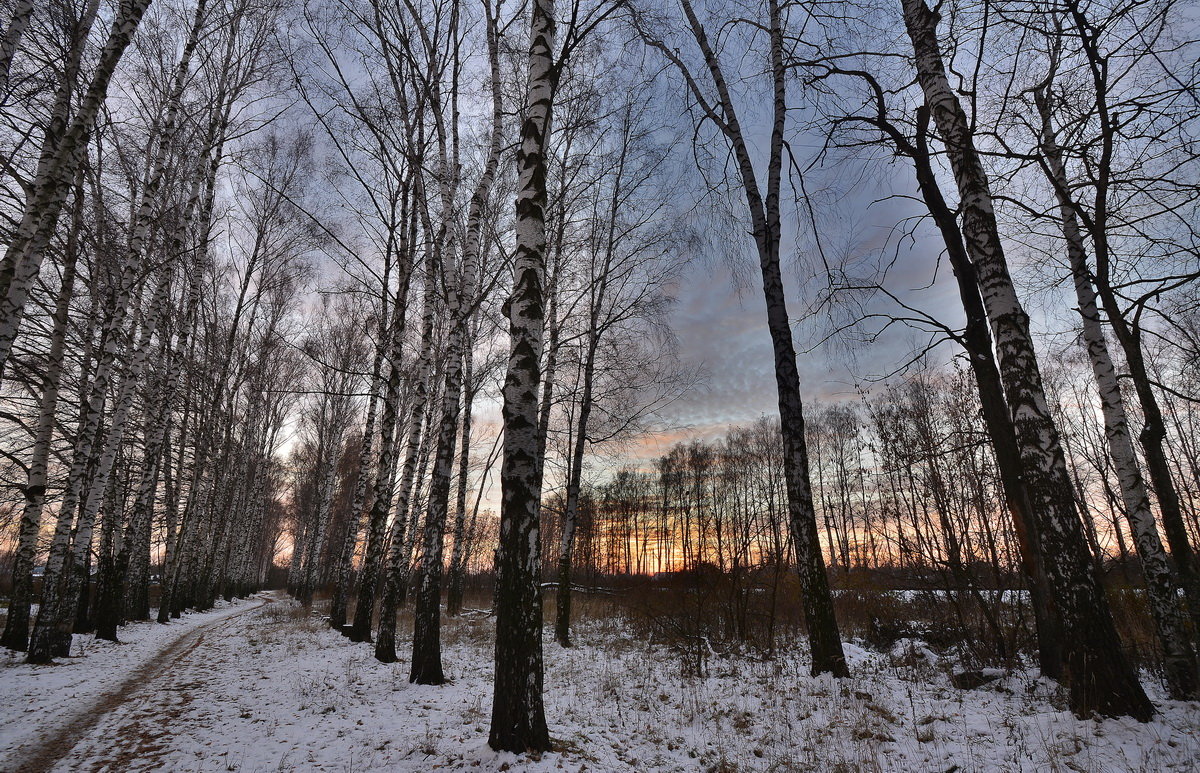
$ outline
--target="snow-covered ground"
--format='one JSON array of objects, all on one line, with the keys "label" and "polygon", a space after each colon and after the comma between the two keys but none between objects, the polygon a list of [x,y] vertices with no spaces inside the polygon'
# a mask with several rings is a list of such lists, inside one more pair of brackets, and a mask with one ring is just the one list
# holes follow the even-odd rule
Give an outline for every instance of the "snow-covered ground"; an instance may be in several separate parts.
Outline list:
[{"label": "snow-covered ground", "polygon": [[[1150,684],[1160,715],[1146,726],[1127,720],[1080,721],[1064,710],[1054,686],[1025,674],[1011,674],[974,691],[950,686],[946,665],[919,642],[903,642],[888,654],[847,645],[855,678],[839,681],[809,676],[806,655],[800,649],[769,660],[748,656],[710,656],[705,677],[685,676],[672,649],[637,639],[616,619],[585,621],[576,628],[577,647],[566,652],[546,638],[546,713],[558,751],[536,760],[496,754],[486,746],[491,697],[491,619],[480,613],[445,622],[444,661],[451,684],[435,687],[409,685],[404,647],[400,664],[384,665],[374,660],[370,645],[352,644],[286,600],[240,614],[241,608],[191,617],[183,625],[204,625],[202,641],[179,653],[159,678],[116,703],[57,764],[57,770],[273,771],[277,770],[416,771],[442,769],[555,771],[917,771],[982,770],[1166,771],[1200,769],[1200,705],[1166,701]],[[36,668],[14,664],[0,669],[0,721],[6,749],[12,749],[10,718],[35,728],[28,713],[41,714],[52,706],[73,706],[104,690],[86,682],[121,683],[151,651],[178,636],[179,627],[138,626],[125,633],[126,646],[93,645],[70,665]]]},{"label": "snow-covered ground", "polygon": [[90,635],[75,635],[70,657],[45,666],[32,666],[24,663],[24,654],[0,647],[0,772],[19,771],[31,752],[59,734],[70,736],[71,724],[77,725],[96,709],[98,703],[132,689],[143,673],[157,671],[158,661],[167,666],[172,655],[190,645],[200,631],[263,603],[271,597],[265,594],[260,597],[228,603],[219,600],[213,609],[202,613],[190,613],[165,625],[148,622],[131,624],[118,631],[119,644],[97,639]]}]

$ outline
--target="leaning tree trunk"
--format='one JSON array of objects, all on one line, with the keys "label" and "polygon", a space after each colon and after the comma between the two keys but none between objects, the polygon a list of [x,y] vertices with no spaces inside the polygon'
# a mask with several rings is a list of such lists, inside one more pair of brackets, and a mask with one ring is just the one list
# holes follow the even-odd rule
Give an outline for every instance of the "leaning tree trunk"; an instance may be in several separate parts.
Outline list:
[{"label": "leaning tree trunk", "polygon": [[11,19],[8,26],[0,38],[0,95],[6,95],[8,90],[12,61],[32,17],[34,9],[34,3],[30,0],[18,0],[14,5]]},{"label": "leaning tree trunk", "polygon": [[106,97],[111,78],[151,0],[121,0],[88,89],[70,123],[60,137],[52,124],[45,141],[53,150],[42,155],[19,223],[0,267],[0,380],[3,375],[12,346],[19,330],[29,292],[36,282],[45,253],[56,230],[58,219],[76,174],[85,157],[87,142]]},{"label": "leaning tree trunk", "polygon": [[68,562],[75,515],[84,491],[88,470],[91,465],[116,355],[118,329],[123,327],[134,277],[132,269],[128,266],[121,276],[113,311],[106,322],[101,338],[104,342],[101,356],[92,375],[90,387],[84,387],[85,400],[72,451],[71,461],[44,570],[42,596],[37,620],[31,637],[27,660],[34,664],[47,663],[55,656],[67,656],[70,646],[70,635],[63,637],[58,629],[63,619],[71,620],[71,607],[63,575],[72,568]]},{"label": "leaning tree trunk", "polygon": [[18,541],[13,570],[13,587],[4,630],[0,645],[19,651],[25,651],[29,637],[29,623],[33,594],[33,572],[48,480],[49,461],[54,432],[71,299],[73,295],[79,246],[79,231],[82,224],[83,189],[77,187],[74,225],[68,235],[63,270],[55,312],[50,351],[43,375],[38,423],[24,491],[25,503],[19,525]]},{"label": "leaning tree trunk", "polygon": [[[97,595],[96,637],[116,641],[116,627],[124,621],[132,606],[134,619],[146,619],[149,613],[143,566],[148,570],[151,523],[170,411],[183,365],[183,357],[190,339],[192,319],[199,302],[203,272],[195,265],[188,287],[186,309],[178,344],[179,354],[171,354],[170,336],[165,336],[161,348],[165,373],[153,386],[153,400],[147,390],[145,405],[152,406],[150,422],[145,435],[142,469],[128,526],[112,568],[112,575],[103,582]],[[185,239],[190,230],[199,201],[201,186],[199,178],[193,182],[192,191],[186,204],[181,226],[171,241],[170,257],[173,261],[183,256]],[[133,588],[138,598],[133,605],[123,604]],[[131,564],[138,575],[135,582],[130,582]],[[199,33],[199,16],[192,33],[194,39]]]},{"label": "leaning tree trunk", "polygon": [[[72,26],[73,32],[68,51],[56,84],[53,101],[49,109],[34,179],[34,185],[51,183],[51,174],[62,160],[60,153],[62,142],[70,128],[71,110],[74,103],[83,57],[87,49],[87,42],[99,11],[100,0],[89,0]],[[18,269],[24,257],[24,246],[36,232],[39,208],[34,206],[33,197],[38,191],[34,188],[26,188],[22,222],[25,227],[24,234],[19,230],[11,234],[3,259],[0,263],[0,300],[6,299]],[[14,9],[14,25],[10,31],[17,38],[22,37],[27,17],[22,24],[20,7]],[[75,176],[84,165],[82,157],[75,166]],[[64,200],[68,193],[65,187],[62,193]],[[4,368],[0,364],[0,376]]]},{"label": "leaning tree trunk", "polygon": [[[84,569],[88,565],[93,528],[103,501],[113,499],[106,496],[117,455],[120,450],[142,372],[149,357],[153,338],[168,297],[169,277],[165,272],[150,302],[139,337],[118,388],[113,412],[108,421],[104,445],[87,486],[82,509],[75,527],[69,565],[79,571],[67,571],[62,580],[64,588],[61,604],[49,607],[45,618],[39,613],[38,627],[54,632],[55,639],[69,645],[74,621],[65,606],[78,597],[89,576]],[[113,530],[120,513],[110,511],[105,514],[109,533]],[[111,630],[112,640],[116,641],[115,624]],[[106,580],[112,581],[111,572]]]},{"label": "leaning tree trunk", "polygon": [[1072,203],[1067,194],[1069,182],[1051,121],[1051,107],[1045,90],[1038,90],[1035,97],[1041,120],[1041,150],[1058,199],[1060,224],[1066,244],[1082,321],[1082,331],[1099,394],[1106,436],[1126,514],[1147,586],[1150,608],[1162,649],[1168,687],[1173,698],[1183,700],[1197,697],[1198,684],[1195,657],[1180,615],[1177,583],[1159,535],[1146,487],[1139,468],[1117,375],[1103,330],[1091,273],[1088,267],[1084,241]]},{"label": "leaning tree trunk", "polygon": [[[1143,426],[1139,436],[1150,481],[1157,499],[1164,532],[1195,630],[1200,632],[1200,573],[1184,519],[1179,495],[1165,449],[1166,425],[1148,369],[1136,315],[1131,324],[1111,282],[1111,252],[1108,239],[1109,197],[1113,171],[1112,166],[1122,117],[1110,111],[1108,99],[1113,87],[1109,57],[1102,49],[1098,37],[1105,33],[1088,19],[1086,10],[1078,3],[1068,3],[1066,10],[1087,63],[1095,94],[1095,120],[1099,134],[1094,165],[1094,196],[1089,227],[1095,254],[1095,287],[1115,336],[1123,351],[1130,380],[1142,409]],[[1059,189],[1059,195],[1069,195],[1069,191]]]},{"label": "leaning tree trunk", "polygon": [[[175,133],[195,36],[203,18],[197,14],[192,36],[177,65],[160,132],[152,152],[148,178],[141,192],[134,213],[127,253],[122,258],[118,291],[110,317],[105,323],[106,343],[94,377],[85,420],[80,426],[75,452],[86,449],[86,456],[74,459],[50,552],[61,551],[54,561],[48,558],[43,591],[44,601],[34,633],[29,655],[30,662],[47,662],[55,650],[69,650],[70,628],[61,591],[71,589],[70,576],[64,589],[58,588],[58,576],[51,577],[51,566],[60,572],[66,556],[71,514],[81,494],[84,468],[92,454],[92,438],[102,417],[105,395],[116,354],[118,335],[128,314],[135,275],[141,268],[153,214],[166,173],[167,161]],[[116,19],[105,52],[114,68],[150,0],[135,0],[127,10],[132,15],[123,23]],[[121,387],[121,398],[116,410],[128,412],[133,390],[148,351],[137,349]],[[0,308],[0,370],[7,350],[19,322],[23,299],[10,313]],[[17,271],[8,290],[10,306],[23,283],[32,283],[38,272],[25,263]],[[160,287],[163,297],[156,291],[144,330],[153,335],[168,284],[165,272]],[[78,554],[90,541],[91,524],[87,520],[87,499],[75,537]],[[92,95],[103,72],[98,71],[89,94],[99,110],[111,71],[102,78],[103,86],[97,95]],[[36,236],[25,246],[29,256],[40,264],[42,247],[38,247],[40,236]],[[108,433],[118,441],[123,430],[114,415]],[[99,502],[94,481],[87,498]],[[79,132],[89,134],[94,115]],[[57,222],[57,211],[52,208],[46,217]],[[80,121],[78,114],[67,137]],[[104,464],[107,448],[99,463]]]},{"label": "leaning tree trunk", "polygon": [[1078,714],[1128,715],[1146,721],[1155,713],[1123,652],[1104,592],[1096,575],[1072,491],[1058,432],[1049,411],[1026,314],[1016,294],[999,237],[989,183],[973,139],[968,119],[947,77],[937,33],[938,16],[920,0],[901,0],[907,32],[913,45],[918,81],[946,147],[959,191],[963,236],[977,269],[980,285],[999,355],[1001,373],[1021,450],[1027,489],[1039,518],[1038,528],[1051,587],[1058,601],[1064,630],[1064,674],[1072,709]]},{"label": "leaning tree trunk", "polygon": [[929,111],[922,105],[918,110],[918,129],[916,145],[912,146],[889,126],[885,127],[914,161],[918,185],[927,207],[943,238],[966,316],[966,324],[960,340],[965,349],[980,399],[981,413],[993,450],[1006,503],[1011,515],[1035,621],[1039,663],[1043,675],[1056,680],[1062,679],[1062,637],[1061,622],[1049,588],[1033,507],[1024,483],[1020,450],[995,356],[986,312],[980,291],[975,267],[967,253],[954,211],[944,199],[931,161],[933,157],[928,146]]}]

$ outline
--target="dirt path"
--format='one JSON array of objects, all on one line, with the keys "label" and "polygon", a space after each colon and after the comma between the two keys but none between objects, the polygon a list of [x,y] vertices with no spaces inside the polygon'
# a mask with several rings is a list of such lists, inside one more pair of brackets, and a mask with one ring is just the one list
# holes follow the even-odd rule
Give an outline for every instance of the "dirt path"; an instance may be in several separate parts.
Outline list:
[{"label": "dirt path", "polygon": [[[159,704],[163,695],[187,697],[187,689],[196,685],[175,680],[175,672],[181,670],[208,638],[216,636],[241,616],[275,601],[275,597],[264,594],[256,598],[261,602],[185,632],[132,672],[120,685],[104,694],[19,757],[11,770],[23,773],[41,773],[52,770],[71,755],[77,746],[83,745],[94,728],[111,717],[120,717],[122,726],[127,725],[123,718],[128,715],[138,723],[145,718],[146,703],[155,703],[154,712],[163,711]],[[127,770],[132,759],[153,765],[155,753],[163,748],[157,741],[164,735],[173,714],[169,706],[161,717],[159,733],[142,732],[122,734],[108,744],[104,761],[93,764],[89,759],[86,770]],[[77,763],[66,766],[72,771],[82,767]]]}]

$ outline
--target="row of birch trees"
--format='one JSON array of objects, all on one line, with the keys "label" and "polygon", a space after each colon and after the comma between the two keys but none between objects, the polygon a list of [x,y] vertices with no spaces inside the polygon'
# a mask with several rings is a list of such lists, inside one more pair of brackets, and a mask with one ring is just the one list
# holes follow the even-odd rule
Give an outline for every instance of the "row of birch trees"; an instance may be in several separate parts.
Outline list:
[{"label": "row of birch trees", "polygon": [[308,157],[303,143],[271,129],[271,105],[282,83],[284,57],[273,40],[281,9],[258,1],[200,2],[193,5],[51,3],[34,8],[20,4],[6,34],[3,94],[6,247],[2,268],[4,302],[0,338],[9,487],[19,514],[13,545],[13,591],[2,642],[39,664],[70,652],[72,633],[91,631],[115,641],[119,624],[156,615],[160,621],[263,586],[281,529],[281,468],[276,455],[292,405],[289,388],[302,366],[289,346],[315,235],[288,200],[307,183]]}]

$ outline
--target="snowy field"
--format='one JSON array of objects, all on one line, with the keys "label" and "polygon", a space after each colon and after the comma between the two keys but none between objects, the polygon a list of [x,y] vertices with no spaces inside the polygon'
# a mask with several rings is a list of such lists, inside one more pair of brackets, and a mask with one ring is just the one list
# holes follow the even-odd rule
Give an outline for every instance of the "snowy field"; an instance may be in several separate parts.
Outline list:
[{"label": "snowy field", "polygon": [[[802,650],[770,659],[712,654],[704,678],[684,676],[676,652],[632,637],[618,620],[583,621],[576,630],[577,647],[568,655],[546,638],[546,709],[557,751],[535,760],[493,753],[486,745],[490,705],[491,619],[480,612],[445,622],[444,661],[452,683],[438,687],[410,686],[403,645],[399,664],[375,662],[369,645],[352,644],[286,600],[253,599],[166,626],[138,625],[123,630],[120,646],[80,639],[80,656],[55,666],[29,667],[10,655],[0,666],[0,771],[21,770],[36,757],[52,770],[305,771],[435,770],[624,771],[1159,771],[1200,769],[1200,705],[1165,701],[1155,684],[1148,684],[1161,714],[1146,726],[1127,720],[1080,721],[1064,710],[1054,686],[1025,674],[1010,674],[973,691],[950,686],[947,664],[919,643],[903,642],[888,654],[847,646],[855,678],[841,681],[810,677]],[[64,707],[83,714],[62,716]]]}]

